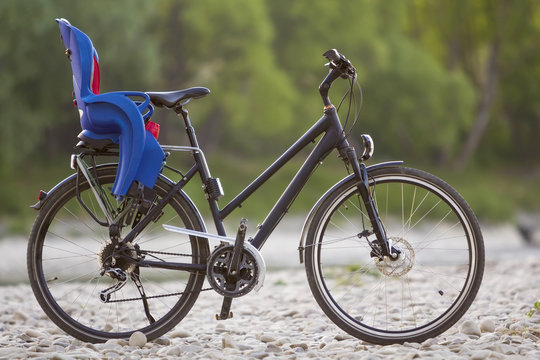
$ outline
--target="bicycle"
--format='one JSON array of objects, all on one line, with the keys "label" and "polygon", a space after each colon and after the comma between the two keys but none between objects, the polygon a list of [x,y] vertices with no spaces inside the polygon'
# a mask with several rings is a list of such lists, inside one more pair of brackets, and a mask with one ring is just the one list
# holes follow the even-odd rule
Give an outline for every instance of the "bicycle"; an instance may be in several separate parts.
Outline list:
[{"label": "bicycle", "polygon": [[[329,71],[319,88],[324,107],[322,117],[269,167],[222,209],[217,202],[223,193],[219,178],[213,178],[186,109],[187,102],[210,93],[208,89],[199,87],[171,92],[148,92],[144,95],[155,106],[173,110],[185,124],[190,146],[160,145],[165,153],[186,152],[193,156],[193,166],[185,172],[165,163],[162,170],[180,177],[176,182],[160,173],[153,188],[154,197],[149,200],[138,196],[113,197],[109,189],[117,173],[117,163],[100,163],[119,156],[118,146],[107,140],[82,139],[70,163],[75,172],[48,192],[40,191],[38,201],[33,207],[39,211],[30,236],[27,255],[29,279],[36,298],[45,312],[62,330],[83,341],[104,342],[112,338],[128,338],[134,331],[142,331],[150,341],[168,332],[186,316],[201,291],[213,289],[224,298],[217,320],[229,319],[232,300],[262,286],[266,271],[264,260],[259,252],[321,161],[335,149],[350,173],[326,192],[313,207],[305,222],[298,248],[312,293],[325,314],[339,327],[353,336],[371,343],[381,344],[420,342],[444,332],[462,317],[472,303],[483,278],[484,249],[481,231],[475,215],[462,197],[444,181],[423,171],[403,167],[401,160],[367,166],[363,163],[373,155],[374,145],[370,136],[363,135],[360,157],[349,143],[337,112],[328,95],[332,83],[339,78],[349,79],[351,100],[357,73],[350,61],[334,49],[324,53]],[[289,160],[321,135],[320,139],[252,238],[246,239],[246,220],[242,219],[235,237],[228,237],[222,222]],[[183,189],[196,175],[200,177],[216,230],[215,234],[209,232],[197,208]],[[205,278],[211,287],[202,289]]]}]

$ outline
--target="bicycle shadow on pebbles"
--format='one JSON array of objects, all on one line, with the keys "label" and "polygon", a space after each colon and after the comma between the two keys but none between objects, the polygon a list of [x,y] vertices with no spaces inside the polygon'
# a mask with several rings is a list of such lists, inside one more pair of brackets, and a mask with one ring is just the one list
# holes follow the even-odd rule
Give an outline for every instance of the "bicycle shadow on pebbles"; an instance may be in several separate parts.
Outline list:
[{"label": "bicycle shadow on pebbles", "polygon": [[[484,230],[487,256],[484,280],[476,299],[467,313],[457,324],[441,335],[419,344],[413,343],[383,346],[369,344],[353,338],[335,326],[322,312],[311,295],[303,268],[293,267],[279,270],[270,267],[263,289],[233,301],[234,318],[217,322],[214,315],[221,309],[221,297],[211,291],[202,293],[192,310],[176,328],[159,339],[133,346],[126,340],[112,340],[103,344],[84,343],[66,334],[50,321],[38,305],[27,283],[0,287],[0,359],[169,359],[175,357],[195,359],[298,359],[321,358],[344,359],[492,359],[527,359],[540,358],[540,314],[532,310],[534,303],[540,300],[540,249],[524,246],[503,229]],[[292,240],[282,239],[287,242],[287,249],[294,253]],[[267,261],[270,266],[273,255],[270,251]]]}]

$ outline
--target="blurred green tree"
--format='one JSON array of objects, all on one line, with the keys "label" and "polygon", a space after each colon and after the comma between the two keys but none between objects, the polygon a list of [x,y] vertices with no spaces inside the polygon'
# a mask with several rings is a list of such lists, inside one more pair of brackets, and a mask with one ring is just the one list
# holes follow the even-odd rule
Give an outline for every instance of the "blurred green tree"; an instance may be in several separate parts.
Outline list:
[{"label": "blurred green tree", "polygon": [[[475,97],[473,89],[466,77],[459,71],[452,72],[442,66],[428,53],[412,41],[404,30],[406,17],[406,3],[399,1],[374,2],[370,1],[354,1],[313,2],[306,0],[293,2],[290,7],[286,1],[270,1],[274,19],[281,38],[286,40],[275,43],[276,53],[280,56],[281,64],[293,74],[300,97],[294,111],[301,116],[309,115],[321,106],[314,84],[318,84],[321,78],[321,52],[330,48],[337,48],[352,60],[358,71],[358,79],[364,89],[365,103],[354,133],[357,137],[362,132],[368,132],[375,136],[379,157],[394,157],[406,152],[410,158],[422,159],[432,165],[447,164],[457,150],[457,141],[461,132],[470,127]],[[333,91],[334,103],[338,101],[341,92]]]},{"label": "blurred green tree", "polygon": [[76,135],[80,130],[78,115],[72,104],[71,68],[65,57],[59,31],[54,19],[58,17],[66,18],[89,35],[99,53],[102,73],[102,92],[123,89],[145,89],[156,76],[156,71],[159,67],[156,44],[146,30],[153,8],[149,2],[138,0],[124,0],[112,2],[101,0],[90,2],[61,0],[49,1],[8,0],[0,2],[0,33],[2,37],[0,44],[0,101],[2,129],[0,133],[0,177],[4,183],[0,189],[3,211],[10,212],[21,207],[20,201],[12,189],[25,172],[23,163],[30,159],[37,161],[46,157],[53,157],[60,153],[68,155],[76,141]]},{"label": "blurred green tree", "polygon": [[[539,175],[540,142],[535,140],[540,128],[539,94],[540,50],[536,44],[540,34],[540,2],[533,0],[463,0],[436,2],[425,0],[350,1],[276,0],[155,0],[81,1],[59,0],[5,0],[0,3],[0,114],[3,127],[0,136],[1,213],[21,208],[16,189],[27,172],[25,161],[41,167],[40,161],[68,154],[80,129],[77,113],[71,104],[71,74],[53,18],[65,17],[91,37],[100,55],[103,91],[120,90],[171,90],[193,86],[207,86],[213,91],[211,95],[190,105],[201,142],[208,151],[241,152],[243,156],[275,155],[311,125],[322,113],[317,87],[326,73],[321,55],[327,49],[338,48],[357,66],[358,79],[364,90],[364,106],[352,138],[363,132],[372,134],[377,144],[376,159],[403,157],[424,167],[437,166],[497,165],[501,160],[510,160],[519,171]],[[161,139],[165,142],[177,142],[182,130],[180,122],[167,123],[171,113],[157,111],[155,120],[163,123]],[[344,81],[333,84],[332,99],[337,104],[347,85]]]},{"label": "blurred green tree", "polygon": [[503,0],[495,1],[486,0],[472,1],[461,0],[449,2],[436,2],[419,0],[409,4],[409,30],[413,38],[419,42],[424,50],[431,53],[451,71],[462,70],[473,85],[477,98],[474,112],[475,118],[474,125],[462,134],[463,149],[455,160],[456,166],[461,169],[475,158],[488,163],[498,163],[502,159],[511,160],[518,154],[520,162],[538,163],[540,150],[536,135],[540,129],[540,114],[536,99],[540,90],[537,79],[539,72],[540,49],[535,45],[540,34],[540,3],[534,0],[512,1]]},{"label": "blurred green tree", "polygon": [[213,93],[204,99],[204,113],[197,112],[196,119],[201,139],[206,139],[207,148],[214,149],[224,146],[230,149],[247,150],[257,153],[267,151],[268,144],[285,143],[291,138],[287,135],[293,119],[292,106],[295,96],[289,77],[278,67],[275,54],[270,50],[274,36],[274,29],[267,12],[266,2],[236,0],[224,2],[219,0],[196,1],[160,1],[160,14],[168,26],[166,31],[160,31],[161,46],[174,55],[165,66],[164,73],[168,75],[165,86],[171,88],[178,88],[190,86],[208,86]]}]

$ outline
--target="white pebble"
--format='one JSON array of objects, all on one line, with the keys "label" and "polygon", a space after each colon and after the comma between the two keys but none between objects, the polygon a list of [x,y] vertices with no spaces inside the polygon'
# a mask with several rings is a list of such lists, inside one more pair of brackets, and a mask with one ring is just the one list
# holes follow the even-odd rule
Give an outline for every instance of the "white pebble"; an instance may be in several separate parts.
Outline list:
[{"label": "white pebble", "polygon": [[181,348],[178,346],[174,346],[170,348],[163,348],[166,349],[165,354],[172,356],[180,356],[182,352]]},{"label": "white pebble", "polygon": [[198,353],[204,350],[201,346],[191,344],[189,345],[185,345],[180,348],[183,353]]},{"label": "white pebble", "polygon": [[487,350],[477,350],[472,353],[469,359],[470,360],[484,360],[489,358],[490,357],[491,351]]},{"label": "white pebble", "polygon": [[224,334],[222,338],[222,347],[223,349],[228,348],[238,349],[238,346],[232,337],[228,334]]},{"label": "white pebble", "polygon": [[472,320],[466,320],[461,324],[460,328],[460,332],[463,334],[477,336],[481,336],[481,331],[479,326],[478,323]]},{"label": "white pebble", "polygon": [[137,347],[141,347],[141,348],[146,344],[147,340],[147,339],[144,333],[137,331],[130,336],[129,341],[129,345],[132,346]]},{"label": "white pebble", "polygon": [[187,338],[192,336],[193,335],[189,332],[185,330],[176,330],[167,335],[171,338]]},{"label": "white pebble", "polygon": [[266,334],[263,334],[260,339],[261,342],[268,343],[276,341],[276,338],[274,336]]},{"label": "white pebble", "polygon": [[13,314],[13,319],[19,321],[26,321],[28,318],[28,316],[22,312],[18,311],[15,311]]},{"label": "white pebble", "polygon": [[156,344],[160,345],[169,346],[171,344],[171,340],[167,337],[162,337],[155,339],[153,342]]},{"label": "white pebble", "polygon": [[481,332],[490,332],[490,333],[495,331],[495,322],[490,319],[483,319],[480,323],[480,328]]}]

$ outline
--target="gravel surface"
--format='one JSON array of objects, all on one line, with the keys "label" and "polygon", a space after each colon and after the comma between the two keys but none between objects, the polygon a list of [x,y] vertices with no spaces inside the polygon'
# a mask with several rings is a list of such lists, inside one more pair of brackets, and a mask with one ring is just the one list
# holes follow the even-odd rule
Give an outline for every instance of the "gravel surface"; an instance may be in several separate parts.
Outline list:
[{"label": "gravel surface", "polygon": [[[540,248],[527,248],[505,236],[503,231],[486,231],[485,236],[488,255],[483,283],[476,300],[465,316],[453,327],[443,334],[419,344],[414,343],[388,346],[371,345],[351,337],[335,326],[322,312],[311,295],[303,268],[296,266],[268,271],[263,289],[233,301],[234,318],[224,321],[215,321],[215,315],[221,308],[221,297],[213,292],[202,293],[189,315],[173,330],[159,339],[148,342],[143,334],[135,334],[128,340],[112,340],[103,344],[84,343],[66,334],[49,320],[38,305],[27,283],[0,286],[0,359],[170,359],[175,358],[198,359],[305,359],[309,358],[356,359],[540,359],[540,313],[527,316],[535,302],[540,300]],[[268,264],[275,254],[271,251],[267,254],[262,250]],[[291,244],[291,253],[296,244]]]}]

